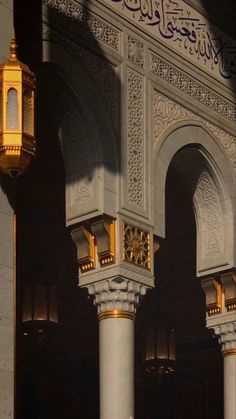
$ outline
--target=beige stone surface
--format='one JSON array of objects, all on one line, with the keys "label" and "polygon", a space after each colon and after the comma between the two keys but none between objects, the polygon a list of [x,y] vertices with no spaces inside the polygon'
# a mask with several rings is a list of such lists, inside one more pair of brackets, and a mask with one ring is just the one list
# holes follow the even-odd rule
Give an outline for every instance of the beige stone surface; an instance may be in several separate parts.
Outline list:
[{"label": "beige stone surface", "polygon": [[0,389],[1,387],[0,396],[0,418],[3,419],[9,419],[13,418],[13,400],[14,384],[14,380],[12,372],[6,371],[0,369]]}]

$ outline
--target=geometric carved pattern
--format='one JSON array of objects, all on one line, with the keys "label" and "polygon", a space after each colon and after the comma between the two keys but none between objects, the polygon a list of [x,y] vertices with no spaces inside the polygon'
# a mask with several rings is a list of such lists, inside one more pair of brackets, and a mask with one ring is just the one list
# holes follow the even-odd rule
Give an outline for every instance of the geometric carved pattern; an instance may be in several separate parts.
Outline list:
[{"label": "geometric carved pattern", "polygon": [[151,54],[150,58],[151,60],[151,72],[160,78],[166,81],[201,103],[207,106],[222,116],[232,121],[236,121],[236,106],[231,102],[221,97],[221,96],[207,88],[207,87],[188,76],[183,72],[168,63],[155,54]]},{"label": "geometric carved pattern", "polygon": [[153,121],[154,119],[154,152],[157,147],[161,136],[165,132],[172,126],[173,126],[180,121],[191,120],[199,121],[204,126],[211,131],[214,136],[224,148],[231,162],[236,170],[236,141],[234,137],[221,129],[201,118],[192,112],[163,95],[154,88]]},{"label": "geometric carved pattern", "polygon": [[120,49],[120,32],[112,26],[103,20],[97,17],[88,10],[84,8],[80,5],[74,1],[70,0],[43,0],[44,4],[55,9],[59,12],[64,14],[67,17],[72,20],[78,21],[83,28],[105,44],[118,52]]},{"label": "geometric carved pattern", "polygon": [[142,230],[137,227],[129,225],[124,223],[123,226],[123,256],[125,261],[150,269],[150,234],[147,232]]},{"label": "geometric carved pattern", "polygon": [[138,65],[139,67],[144,68],[144,47],[142,43],[136,40],[132,37],[129,34],[128,39],[128,60],[134,64]]},{"label": "geometric carved pattern", "polygon": [[127,104],[128,108],[127,117],[128,126],[127,141],[127,179],[126,181],[128,185],[128,203],[140,207],[144,207],[144,81],[143,77],[129,68],[128,69],[128,95]]}]

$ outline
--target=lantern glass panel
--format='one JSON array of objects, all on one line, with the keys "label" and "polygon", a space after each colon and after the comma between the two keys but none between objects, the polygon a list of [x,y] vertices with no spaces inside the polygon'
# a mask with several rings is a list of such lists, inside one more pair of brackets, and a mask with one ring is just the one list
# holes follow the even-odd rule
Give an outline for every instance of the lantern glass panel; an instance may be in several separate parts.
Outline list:
[{"label": "lantern glass panel", "polygon": [[153,329],[149,329],[146,331],[145,342],[145,359],[146,361],[155,359],[156,358],[155,347],[155,337],[156,335],[154,330]]},{"label": "lantern glass panel", "polygon": [[24,92],[23,99],[23,128],[24,132],[30,135],[33,135],[33,91],[28,88],[26,88]]},{"label": "lantern glass panel", "polygon": [[22,321],[24,322],[31,321],[32,319],[32,296],[31,287],[28,285],[27,284],[24,288],[23,293],[23,310]]},{"label": "lantern glass panel", "polygon": [[156,340],[156,346],[157,354],[156,354],[158,359],[168,359],[168,331],[164,326],[160,325],[157,329]]},{"label": "lantern glass panel", "polygon": [[34,310],[34,320],[47,320],[47,300],[46,291],[45,287],[41,285],[37,285],[35,288]]},{"label": "lantern glass panel", "polygon": [[8,91],[7,95],[6,114],[6,128],[9,130],[15,130],[19,129],[19,125],[18,106],[18,99],[17,90],[11,87]]},{"label": "lantern glass panel", "polygon": [[171,329],[169,332],[169,358],[171,361],[175,361],[176,360],[175,343],[175,333],[174,329]]},{"label": "lantern glass panel", "polygon": [[58,323],[58,312],[57,295],[57,291],[56,287],[51,287],[49,293],[49,321],[56,322],[54,323]]}]

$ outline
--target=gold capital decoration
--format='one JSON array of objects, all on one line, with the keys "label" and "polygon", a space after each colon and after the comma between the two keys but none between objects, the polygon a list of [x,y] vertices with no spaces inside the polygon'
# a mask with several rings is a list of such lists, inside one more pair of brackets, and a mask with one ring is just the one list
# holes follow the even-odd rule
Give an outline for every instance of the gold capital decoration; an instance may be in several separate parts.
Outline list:
[{"label": "gold capital decoration", "polygon": [[91,229],[95,237],[98,257],[100,263],[102,267],[111,264],[115,262],[115,221],[107,216],[103,215],[103,216],[91,222]]},{"label": "gold capital decoration", "polygon": [[99,313],[98,316],[98,320],[101,321],[107,319],[111,319],[111,318],[115,319],[120,318],[134,320],[135,318],[135,313],[124,310],[119,310],[116,309],[112,310],[107,310]]},{"label": "gold capital decoration", "polygon": [[126,261],[147,269],[150,269],[151,260],[150,255],[150,234],[147,232],[142,230],[138,227],[134,226],[124,223],[123,226],[123,259]]},{"label": "gold capital decoration", "polygon": [[222,274],[220,278],[223,286],[225,297],[225,305],[228,311],[236,310],[236,275],[235,271],[233,271]]},{"label": "gold capital decoration", "polygon": [[81,271],[81,273],[91,270],[95,268],[95,252],[94,237],[90,232],[85,226],[79,226],[77,229],[73,230],[71,234],[74,241],[75,241],[77,248],[77,258]]},{"label": "gold capital decoration", "polygon": [[201,285],[205,292],[206,304],[206,310],[209,316],[212,316],[217,314],[221,312],[222,310],[222,287],[221,285],[216,278],[212,277],[208,277],[210,278],[206,278],[202,279]]}]

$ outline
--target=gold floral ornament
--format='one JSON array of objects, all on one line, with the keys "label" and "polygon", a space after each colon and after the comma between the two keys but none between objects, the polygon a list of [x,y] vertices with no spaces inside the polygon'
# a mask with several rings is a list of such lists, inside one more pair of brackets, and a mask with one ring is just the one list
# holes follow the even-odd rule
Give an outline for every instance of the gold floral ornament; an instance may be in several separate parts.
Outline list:
[{"label": "gold floral ornament", "polygon": [[138,265],[147,269],[150,269],[150,235],[149,233],[138,228],[139,227],[129,225],[124,223],[123,228],[124,257],[125,261]]}]

